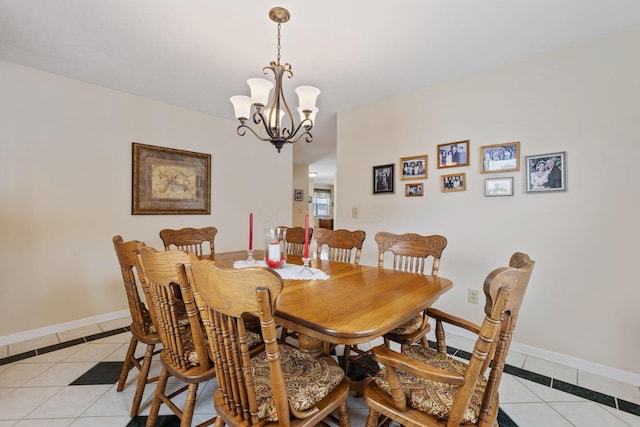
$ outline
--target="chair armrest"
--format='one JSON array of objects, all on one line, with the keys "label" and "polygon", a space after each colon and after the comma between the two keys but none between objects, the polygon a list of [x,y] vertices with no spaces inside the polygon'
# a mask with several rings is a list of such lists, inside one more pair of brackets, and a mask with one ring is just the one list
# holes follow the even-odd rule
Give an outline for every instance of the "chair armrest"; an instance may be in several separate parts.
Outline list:
[{"label": "chair armrest", "polygon": [[[374,360],[384,365],[389,369],[399,369],[430,380],[455,385],[460,385],[464,384],[464,376],[457,373],[448,371],[428,365],[412,358],[405,354],[396,352],[382,345],[372,349]],[[388,375],[390,383],[395,375]]]},{"label": "chair armrest", "polygon": [[478,335],[480,331],[480,326],[474,323],[462,318],[441,311],[437,309],[432,308],[428,308],[427,311],[428,316],[435,319],[436,321],[440,321],[451,324],[458,327],[465,329]]}]

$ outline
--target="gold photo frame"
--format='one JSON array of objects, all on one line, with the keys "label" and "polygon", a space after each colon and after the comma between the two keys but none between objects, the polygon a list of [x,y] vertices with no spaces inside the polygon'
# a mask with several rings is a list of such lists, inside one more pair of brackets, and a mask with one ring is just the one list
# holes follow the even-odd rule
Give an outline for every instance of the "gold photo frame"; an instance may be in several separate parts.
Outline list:
[{"label": "gold photo frame", "polygon": [[447,168],[454,167],[469,166],[469,140],[464,140],[443,144],[439,144],[437,147],[437,162],[438,168]]},{"label": "gold photo frame", "polygon": [[410,180],[427,179],[428,175],[428,155],[421,155],[401,158],[399,166],[400,168],[401,180]]},{"label": "gold photo frame", "polygon": [[516,171],[520,170],[520,142],[509,142],[505,143],[485,146],[480,146],[480,169],[481,173],[495,173]]},{"label": "gold photo frame", "polygon": [[447,192],[466,191],[466,173],[456,173],[458,174],[441,175],[441,192]]},{"label": "gold photo frame", "polygon": [[210,214],[211,208],[211,155],[193,152],[136,143],[132,144],[132,215],[140,215],[203,214]]},{"label": "gold photo frame", "polygon": [[408,183],[406,184],[405,185],[405,195],[406,197],[410,197],[423,196],[424,190],[424,188],[423,183]]}]

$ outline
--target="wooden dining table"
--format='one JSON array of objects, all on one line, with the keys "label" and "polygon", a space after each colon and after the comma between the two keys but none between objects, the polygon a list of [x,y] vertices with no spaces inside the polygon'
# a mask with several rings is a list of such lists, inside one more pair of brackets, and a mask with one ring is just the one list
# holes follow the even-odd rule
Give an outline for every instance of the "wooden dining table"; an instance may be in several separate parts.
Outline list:
[{"label": "wooden dining table", "polygon": [[[298,347],[314,356],[321,355],[323,342],[338,344],[359,344],[371,341],[398,327],[429,307],[443,294],[453,287],[452,281],[442,277],[403,272],[390,269],[311,258],[309,266],[328,274],[328,279],[285,279],[282,292],[276,303],[276,323],[299,334]],[[216,253],[214,261],[223,267],[232,267],[234,261],[247,259],[247,251]],[[302,265],[301,257],[288,255],[287,263]],[[256,251],[253,256],[257,260],[262,260],[263,251]]]}]

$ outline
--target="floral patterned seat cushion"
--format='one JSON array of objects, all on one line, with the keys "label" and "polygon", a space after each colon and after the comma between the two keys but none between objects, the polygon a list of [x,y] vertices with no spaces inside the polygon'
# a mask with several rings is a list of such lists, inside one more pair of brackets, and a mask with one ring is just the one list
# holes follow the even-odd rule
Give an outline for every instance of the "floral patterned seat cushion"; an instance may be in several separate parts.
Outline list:
[{"label": "floral patterned seat cushion", "polygon": [[[459,386],[440,383],[419,377],[401,370],[397,370],[400,377],[408,405],[437,418],[444,420],[448,419],[450,409]],[[447,355],[431,349],[426,349],[420,345],[412,345],[407,348],[405,352],[408,356],[426,363],[434,367],[463,374],[467,365]],[[472,395],[470,403],[464,414],[462,424],[477,423],[486,382],[485,378],[480,378]],[[391,393],[387,377],[386,366],[376,375],[375,380],[378,385],[389,394]]]},{"label": "floral patterned seat cushion", "polygon": [[423,315],[419,314],[407,322],[396,328],[391,331],[392,334],[401,335],[407,335],[417,331],[421,327],[423,320]]},{"label": "floral patterned seat cushion", "polygon": [[[289,400],[294,408],[299,411],[303,411],[312,407],[334,389],[344,379],[344,372],[339,366],[329,363],[324,359],[317,359],[306,354],[297,349],[287,345],[279,345],[280,359]],[[262,352],[251,359],[251,367],[258,406],[258,418],[270,421],[278,421],[269,374],[269,368],[266,353]]]}]

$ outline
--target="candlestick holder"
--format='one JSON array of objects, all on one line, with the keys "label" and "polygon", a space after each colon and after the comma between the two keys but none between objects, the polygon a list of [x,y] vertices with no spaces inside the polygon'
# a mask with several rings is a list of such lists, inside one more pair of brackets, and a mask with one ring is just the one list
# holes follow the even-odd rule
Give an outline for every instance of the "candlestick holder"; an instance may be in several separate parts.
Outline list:
[{"label": "candlestick holder", "polygon": [[256,264],[256,261],[253,256],[253,250],[247,250],[248,257],[245,261],[245,264],[249,265],[253,265]]},{"label": "candlestick holder", "polygon": [[300,276],[304,276],[308,277],[314,275],[313,271],[309,268],[309,260],[311,260],[307,257],[308,258],[302,258],[303,263],[303,267],[301,271],[299,273]]}]

